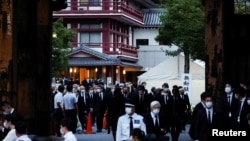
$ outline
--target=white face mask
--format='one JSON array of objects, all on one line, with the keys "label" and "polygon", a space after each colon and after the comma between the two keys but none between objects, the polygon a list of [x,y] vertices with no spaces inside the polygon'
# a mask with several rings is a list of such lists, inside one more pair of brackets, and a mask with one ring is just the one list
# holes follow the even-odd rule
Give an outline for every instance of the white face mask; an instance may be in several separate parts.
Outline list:
[{"label": "white face mask", "polygon": [[250,100],[247,100],[248,105],[250,105]]},{"label": "white face mask", "polygon": [[205,102],[205,104],[207,108],[211,108],[213,105],[213,103],[209,101],[210,102]]},{"label": "white face mask", "polygon": [[7,122],[4,122],[3,125],[5,128],[8,128],[8,126]]},{"label": "white face mask", "polygon": [[166,88],[162,88],[166,91],[170,90],[167,88]]},{"label": "white face mask", "polygon": [[130,107],[125,107],[125,110],[126,114],[131,114],[132,112],[132,108]]},{"label": "white face mask", "polygon": [[62,128],[60,128],[60,132],[63,136],[64,134],[64,132]]},{"label": "white face mask", "polygon": [[166,93],[163,92],[160,94],[164,95],[168,95]]},{"label": "white face mask", "polygon": [[3,115],[8,115],[9,113],[5,111],[4,110]]},{"label": "white face mask", "polygon": [[160,111],[159,109],[154,109],[151,111],[155,114],[153,115],[158,115]]},{"label": "white face mask", "polygon": [[231,91],[231,87],[225,87],[225,91],[226,93],[230,93]]}]

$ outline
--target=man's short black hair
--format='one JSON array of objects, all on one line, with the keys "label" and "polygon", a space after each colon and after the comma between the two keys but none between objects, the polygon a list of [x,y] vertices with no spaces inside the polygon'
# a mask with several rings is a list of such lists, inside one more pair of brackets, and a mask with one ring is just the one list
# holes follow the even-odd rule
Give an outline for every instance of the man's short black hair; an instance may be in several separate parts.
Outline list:
[{"label": "man's short black hair", "polygon": [[205,100],[206,96],[206,92],[202,92],[200,96],[201,101],[202,100]]},{"label": "man's short black hair", "polygon": [[68,92],[72,92],[73,87],[72,84],[68,84],[66,87],[66,88]]},{"label": "man's short black hair", "polygon": [[70,132],[71,131],[73,130],[73,121],[72,120],[68,118],[65,118],[61,120],[60,125],[67,128]]},{"label": "man's short black hair", "polygon": [[10,122],[14,125],[16,125],[19,120],[18,116],[14,114],[9,114],[5,116],[5,119],[9,122]]},{"label": "man's short black hair", "polygon": [[64,85],[59,85],[58,87],[58,91],[61,92],[63,92],[65,88]]},{"label": "man's short black hair", "polygon": [[16,123],[15,128],[16,132],[22,135],[22,134],[26,134],[27,132],[27,125],[25,121],[24,120],[20,120]]}]

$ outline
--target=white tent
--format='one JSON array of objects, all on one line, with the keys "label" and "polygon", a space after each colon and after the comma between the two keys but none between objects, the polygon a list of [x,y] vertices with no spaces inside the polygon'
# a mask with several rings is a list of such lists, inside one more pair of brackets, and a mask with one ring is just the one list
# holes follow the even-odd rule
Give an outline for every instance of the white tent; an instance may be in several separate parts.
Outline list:
[{"label": "white tent", "polygon": [[[161,63],[150,69],[146,72],[138,76],[138,82],[140,83],[145,81],[147,83],[146,87],[150,92],[150,90],[153,86],[157,88],[161,88],[162,84],[166,82],[169,84],[169,88],[172,89],[172,86],[175,85],[182,86],[182,76],[184,72],[184,56],[180,55],[179,56],[171,57],[167,59]],[[190,73],[192,77],[191,84],[191,92],[189,95],[190,101],[192,105],[193,105],[197,104],[200,100],[200,95],[204,90],[205,92],[205,66],[203,62],[203,64],[198,62],[190,61]]]}]

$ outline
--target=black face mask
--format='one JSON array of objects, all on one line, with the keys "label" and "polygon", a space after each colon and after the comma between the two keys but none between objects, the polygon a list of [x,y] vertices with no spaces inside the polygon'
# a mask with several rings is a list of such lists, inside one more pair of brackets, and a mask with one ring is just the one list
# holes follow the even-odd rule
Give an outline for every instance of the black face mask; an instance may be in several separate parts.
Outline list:
[{"label": "black face mask", "polygon": [[125,94],[127,94],[127,91],[122,92]]}]

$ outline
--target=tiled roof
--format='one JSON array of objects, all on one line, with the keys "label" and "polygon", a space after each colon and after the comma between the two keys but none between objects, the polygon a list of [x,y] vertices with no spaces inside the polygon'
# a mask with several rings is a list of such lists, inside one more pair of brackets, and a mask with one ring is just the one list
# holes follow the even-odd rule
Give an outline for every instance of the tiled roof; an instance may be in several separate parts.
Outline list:
[{"label": "tiled roof", "polygon": [[69,54],[69,56],[77,52],[82,51],[86,53],[90,54],[99,58],[99,59],[94,58],[94,57],[89,58],[77,57],[70,57],[68,61],[70,66],[103,66],[120,65],[126,67],[130,67],[143,68],[135,63],[124,62],[120,60],[121,59],[113,56],[110,56],[106,54],[101,53],[88,47],[84,45],[81,45],[81,46],[74,49],[72,53]]},{"label": "tiled roof", "polygon": [[74,54],[74,53],[79,51],[83,51],[87,53],[102,59],[105,60],[119,61],[120,60],[116,57],[110,56],[106,54],[102,53],[92,49],[87,46],[83,44],[81,44],[81,46],[74,48],[72,53],[70,54]]},{"label": "tiled roof", "polygon": [[146,9],[142,11],[143,13],[143,17],[144,27],[158,27],[162,25],[162,23],[160,19],[160,16],[164,14],[165,10],[166,9],[160,8],[155,8],[153,9]]},{"label": "tiled roof", "polygon": [[119,63],[113,61],[107,60],[92,60],[85,58],[70,58],[69,61],[69,65],[72,66],[102,66],[106,65],[104,66],[113,65],[119,65]]}]

